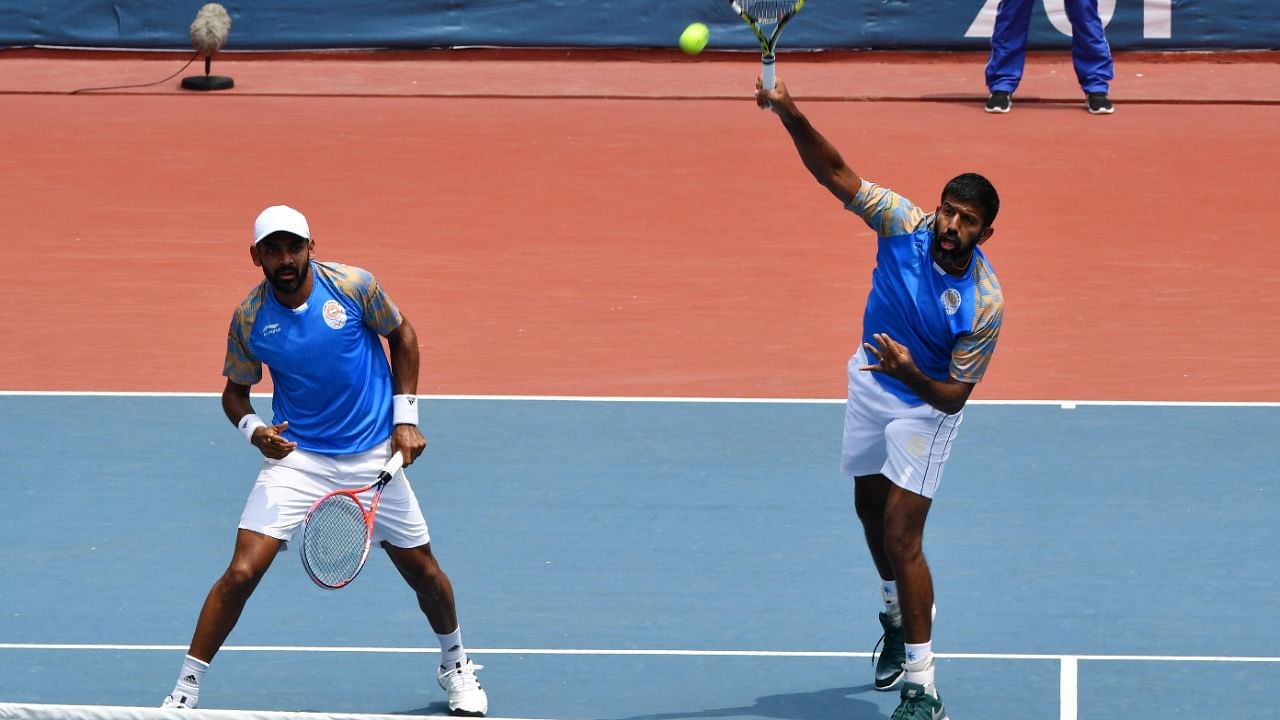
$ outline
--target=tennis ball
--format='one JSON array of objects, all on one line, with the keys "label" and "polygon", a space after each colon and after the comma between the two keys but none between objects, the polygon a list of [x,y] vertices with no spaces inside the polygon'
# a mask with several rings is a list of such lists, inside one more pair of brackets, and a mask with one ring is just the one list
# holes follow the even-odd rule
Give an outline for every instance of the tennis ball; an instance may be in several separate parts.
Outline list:
[{"label": "tennis ball", "polygon": [[706,46],[709,40],[709,30],[708,26],[700,22],[696,22],[689,25],[681,34],[679,40],[679,46],[686,54],[693,55],[699,54]]}]

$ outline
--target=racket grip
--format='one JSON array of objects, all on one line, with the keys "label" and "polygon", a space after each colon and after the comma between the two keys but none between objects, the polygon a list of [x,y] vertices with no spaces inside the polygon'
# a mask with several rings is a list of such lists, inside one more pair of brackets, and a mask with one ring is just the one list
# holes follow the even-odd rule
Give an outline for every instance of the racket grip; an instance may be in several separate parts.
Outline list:
[{"label": "racket grip", "polygon": [[404,462],[403,454],[399,451],[396,451],[387,462],[384,466],[379,476],[382,479],[390,480],[403,466]]},{"label": "racket grip", "polygon": [[775,58],[771,56],[762,58],[762,74],[761,72],[762,87],[766,92],[772,90],[775,85]]}]

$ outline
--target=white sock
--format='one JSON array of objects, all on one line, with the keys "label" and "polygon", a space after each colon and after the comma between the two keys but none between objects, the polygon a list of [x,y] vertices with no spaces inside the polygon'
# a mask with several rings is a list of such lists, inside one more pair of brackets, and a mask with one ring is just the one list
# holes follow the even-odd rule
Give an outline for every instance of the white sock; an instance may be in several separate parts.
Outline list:
[{"label": "white sock", "polygon": [[930,641],[918,644],[910,643],[905,644],[907,660],[905,667],[905,681],[925,685],[932,685],[934,681],[934,660]]},{"label": "white sock", "polygon": [[451,667],[457,664],[466,662],[467,656],[462,641],[460,626],[449,634],[437,634],[441,649],[441,666]]},{"label": "white sock", "polygon": [[191,708],[195,708],[198,702],[199,690],[203,677],[209,667],[208,663],[187,655],[184,659],[176,684],[171,696]]},{"label": "white sock", "polygon": [[885,608],[885,614],[889,616],[892,623],[896,626],[901,626],[902,622],[897,590],[896,581],[886,580],[882,580],[880,584],[880,590]]}]

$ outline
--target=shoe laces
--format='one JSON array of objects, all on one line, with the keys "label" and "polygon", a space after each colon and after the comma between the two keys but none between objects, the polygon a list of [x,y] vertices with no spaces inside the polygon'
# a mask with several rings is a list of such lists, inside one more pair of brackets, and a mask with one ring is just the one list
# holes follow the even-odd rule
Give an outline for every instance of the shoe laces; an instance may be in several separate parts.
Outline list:
[{"label": "shoe laces", "polygon": [[454,668],[441,673],[440,677],[441,681],[449,692],[466,692],[482,689],[475,672],[485,667],[472,662],[460,663]]},{"label": "shoe laces", "polygon": [[882,619],[882,626],[884,630],[881,636],[874,647],[870,659],[872,664],[876,665],[880,656],[882,646],[884,652],[888,652],[890,648],[888,644],[891,640],[889,636],[891,632],[901,632],[901,626],[890,626]]},{"label": "shoe laces", "polygon": [[889,720],[916,720],[920,718],[931,720],[934,716],[932,711],[934,706],[940,702],[935,695],[930,693],[928,687],[920,686],[921,690],[908,689],[904,690],[900,704],[891,716]]},{"label": "shoe laces", "polygon": [[903,700],[890,717],[890,720],[917,720],[922,717],[918,711],[919,698],[911,698]]}]

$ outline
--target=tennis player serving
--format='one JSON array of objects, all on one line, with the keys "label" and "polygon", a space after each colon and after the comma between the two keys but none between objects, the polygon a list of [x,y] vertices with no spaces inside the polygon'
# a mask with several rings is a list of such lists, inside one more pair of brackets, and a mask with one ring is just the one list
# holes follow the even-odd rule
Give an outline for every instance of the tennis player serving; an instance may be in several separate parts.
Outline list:
[{"label": "tennis player serving", "polygon": [[878,236],[875,268],[864,312],[861,344],[848,363],[848,392],[842,444],[842,469],[854,479],[855,504],[872,558],[880,576],[884,610],[880,615],[885,645],[875,667],[875,688],[887,691],[902,681],[901,700],[892,720],[945,720],[947,714],[934,684],[932,633],[933,581],[922,550],[925,521],[974,385],[982,379],[995,347],[1003,316],[1003,298],[993,268],[979,246],[991,238],[1000,200],[989,180],[973,173],[956,176],[944,186],[938,207],[928,214],[903,197],[860,177],[799,110],[781,79],[771,90],[756,86],[756,104],[777,113],[809,172],[851,211],[863,219]]},{"label": "tennis player serving", "polygon": [[[314,260],[315,247],[305,216],[288,206],[267,207],[256,219],[250,257],[266,276],[234,310],[228,335],[222,406],[228,418],[266,459],[243,509],[231,563],[207,595],[175,687],[163,707],[196,708],[205,670],[232,630],[247,601],[285,542],[292,538],[312,504],[331,491],[365,486],[398,451],[408,467],[427,446],[418,426],[417,388],[419,353],[416,332],[371,274],[357,267]],[[451,583],[432,553],[427,525],[417,499],[396,461],[389,466],[394,476],[383,489],[373,535],[417,596],[417,602],[437,636],[442,652],[436,680],[448,693],[448,708],[453,715],[484,716],[489,704],[462,641]],[[258,418],[250,401],[250,387],[261,380],[263,363],[269,367],[274,386],[271,423]],[[380,339],[387,338],[390,364]]]}]

